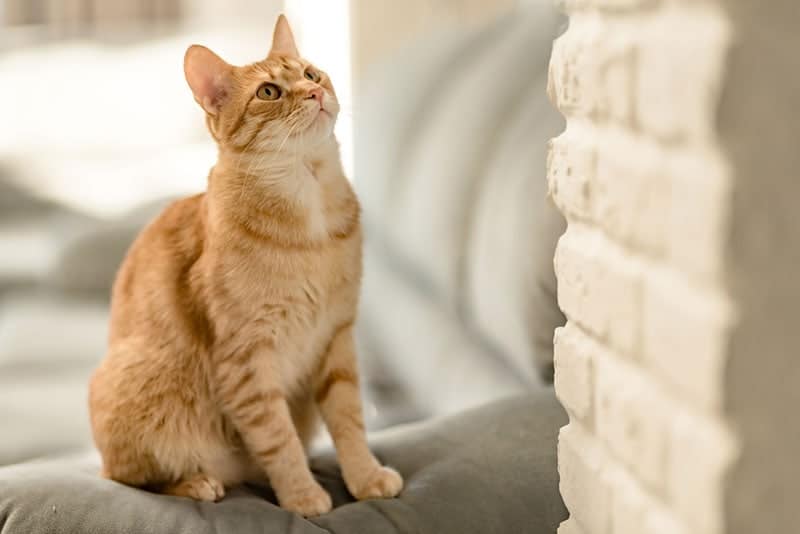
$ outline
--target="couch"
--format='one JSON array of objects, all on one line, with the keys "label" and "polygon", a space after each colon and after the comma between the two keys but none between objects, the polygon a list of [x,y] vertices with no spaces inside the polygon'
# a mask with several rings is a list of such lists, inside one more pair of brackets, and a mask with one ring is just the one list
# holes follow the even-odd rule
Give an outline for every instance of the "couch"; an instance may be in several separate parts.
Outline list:
[{"label": "couch", "polygon": [[[549,201],[544,177],[546,142],[564,126],[545,98],[545,85],[550,45],[562,22],[550,8],[524,2],[515,12],[487,26],[470,30],[445,28],[412,44],[377,68],[363,81],[356,117],[355,185],[364,206],[365,276],[358,333],[372,446],[380,458],[403,473],[407,485],[397,500],[353,502],[344,487],[333,455],[324,443],[312,455],[313,472],[334,497],[335,510],[319,518],[303,519],[279,509],[269,487],[247,486],[235,489],[220,503],[210,504],[151,494],[99,478],[97,453],[91,452],[83,405],[85,377],[103,353],[108,289],[123,252],[136,232],[167,200],[155,202],[110,222],[98,220],[14,190],[14,206],[28,201],[37,209],[1,211],[0,224],[45,228],[43,267],[30,276],[13,269],[0,276],[0,352],[0,406],[10,406],[7,447],[1,448],[0,487],[0,534],[85,532],[90,533],[367,533],[552,533],[567,514],[558,491],[555,442],[566,417],[552,391],[552,332],[563,320],[556,303],[552,255],[564,223]],[[56,335],[37,335],[43,325],[56,325]],[[26,413],[27,400],[38,411]]]}]

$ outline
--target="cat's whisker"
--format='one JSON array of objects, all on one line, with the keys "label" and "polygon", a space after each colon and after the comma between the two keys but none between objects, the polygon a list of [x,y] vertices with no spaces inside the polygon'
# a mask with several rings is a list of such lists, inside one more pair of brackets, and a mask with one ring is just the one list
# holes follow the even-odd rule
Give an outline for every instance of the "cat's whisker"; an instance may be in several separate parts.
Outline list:
[{"label": "cat's whisker", "polygon": [[[264,151],[259,154],[257,158],[252,158],[245,175],[246,180],[249,176],[251,170],[257,171],[262,169],[262,164],[269,157],[275,154],[271,151]],[[296,128],[297,123],[295,120],[275,153],[280,153],[289,137],[291,136],[293,130]],[[300,110],[294,110],[287,118],[287,123],[291,117],[292,118],[298,116]],[[253,165],[252,164],[257,161],[254,167]]]},{"label": "cat's whisker", "polygon": [[280,152],[296,127],[298,123],[295,119],[293,126],[292,124],[288,132],[279,146],[277,151]]},{"label": "cat's whisker", "polygon": [[[244,197],[249,180],[249,165],[248,169],[245,173],[241,178],[241,181],[239,195],[239,202],[241,202]],[[258,139],[258,135],[255,135],[252,140],[248,143],[239,155],[234,171],[236,175],[238,175],[239,167],[243,156],[249,149],[254,142]]]},{"label": "cat's whisker", "polygon": [[[251,170],[256,171],[262,168],[262,163],[270,156],[274,154],[271,150],[264,150],[257,154],[251,157],[250,162],[243,178],[243,184],[249,180]],[[286,123],[298,114],[299,110],[295,110],[287,116]],[[279,153],[291,132],[291,127],[281,146],[275,152]],[[244,185],[242,189],[244,190]]]}]

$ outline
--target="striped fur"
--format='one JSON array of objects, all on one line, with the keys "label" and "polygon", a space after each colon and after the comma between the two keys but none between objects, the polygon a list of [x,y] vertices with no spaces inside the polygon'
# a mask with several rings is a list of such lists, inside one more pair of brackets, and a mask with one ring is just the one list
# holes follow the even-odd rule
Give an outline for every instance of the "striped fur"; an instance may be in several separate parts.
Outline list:
[{"label": "striped fur", "polygon": [[[361,232],[357,199],[343,174],[333,130],[338,104],[330,81],[322,72],[319,84],[303,77],[309,63],[290,53],[291,33],[284,18],[278,19],[273,48],[266,60],[243,67],[232,67],[207,50],[193,47],[187,53],[186,75],[197,101],[207,110],[207,125],[219,146],[219,159],[209,176],[207,192],[173,203],[135,240],[118,274],[113,291],[109,351],[91,379],[89,399],[93,434],[103,460],[103,476],[126,484],[201,500],[218,500],[224,496],[225,488],[249,480],[269,479],[283,507],[310,517],[330,510],[331,499],[310,474],[305,451],[322,417],[334,440],[347,486],[356,498],[392,497],[400,491],[403,481],[394,470],[380,465],[366,446],[352,328],[356,314],[361,273]],[[263,82],[273,82],[284,89],[283,97],[273,102],[252,98]],[[328,113],[320,112],[320,102],[307,97],[318,86],[325,88],[321,102]]]}]

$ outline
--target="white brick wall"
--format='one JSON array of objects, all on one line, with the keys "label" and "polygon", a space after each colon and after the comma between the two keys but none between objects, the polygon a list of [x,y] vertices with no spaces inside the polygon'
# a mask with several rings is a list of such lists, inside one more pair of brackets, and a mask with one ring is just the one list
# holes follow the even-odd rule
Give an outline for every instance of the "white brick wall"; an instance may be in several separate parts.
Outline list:
[{"label": "white brick wall", "polygon": [[718,3],[671,0],[561,0],[570,18],[570,28],[554,43],[549,86],[550,97],[567,119],[567,130],[551,142],[548,176],[552,198],[570,223],[555,253],[559,304],[569,321],[555,333],[556,392],[570,415],[570,424],[562,430],[559,445],[561,491],[572,517],[560,527],[559,534],[714,534],[728,532],[725,510],[727,479],[743,446],[726,411],[726,365],[731,334],[737,319],[736,305],[724,283],[724,259],[730,222],[731,174],[716,136],[716,112],[732,37],[726,14]]}]

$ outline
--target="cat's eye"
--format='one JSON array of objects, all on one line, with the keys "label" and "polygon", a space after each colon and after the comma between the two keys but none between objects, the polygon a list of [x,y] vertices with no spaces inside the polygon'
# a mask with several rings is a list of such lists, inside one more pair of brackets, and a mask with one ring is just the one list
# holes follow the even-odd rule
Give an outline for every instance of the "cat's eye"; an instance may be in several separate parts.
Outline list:
[{"label": "cat's eye", "polygon": [[277,85],[270,83],[263,83],[257,90],[256,95],[259,99],[268,101],[277,100],[281,95],[281,89]]},{"label": "cat's eye", "polygon": [[321,77],[319,73],[313,69],[309,68],[307,68],[304,73],[305,78],[311,81],[315,82],[319,82]]}]

